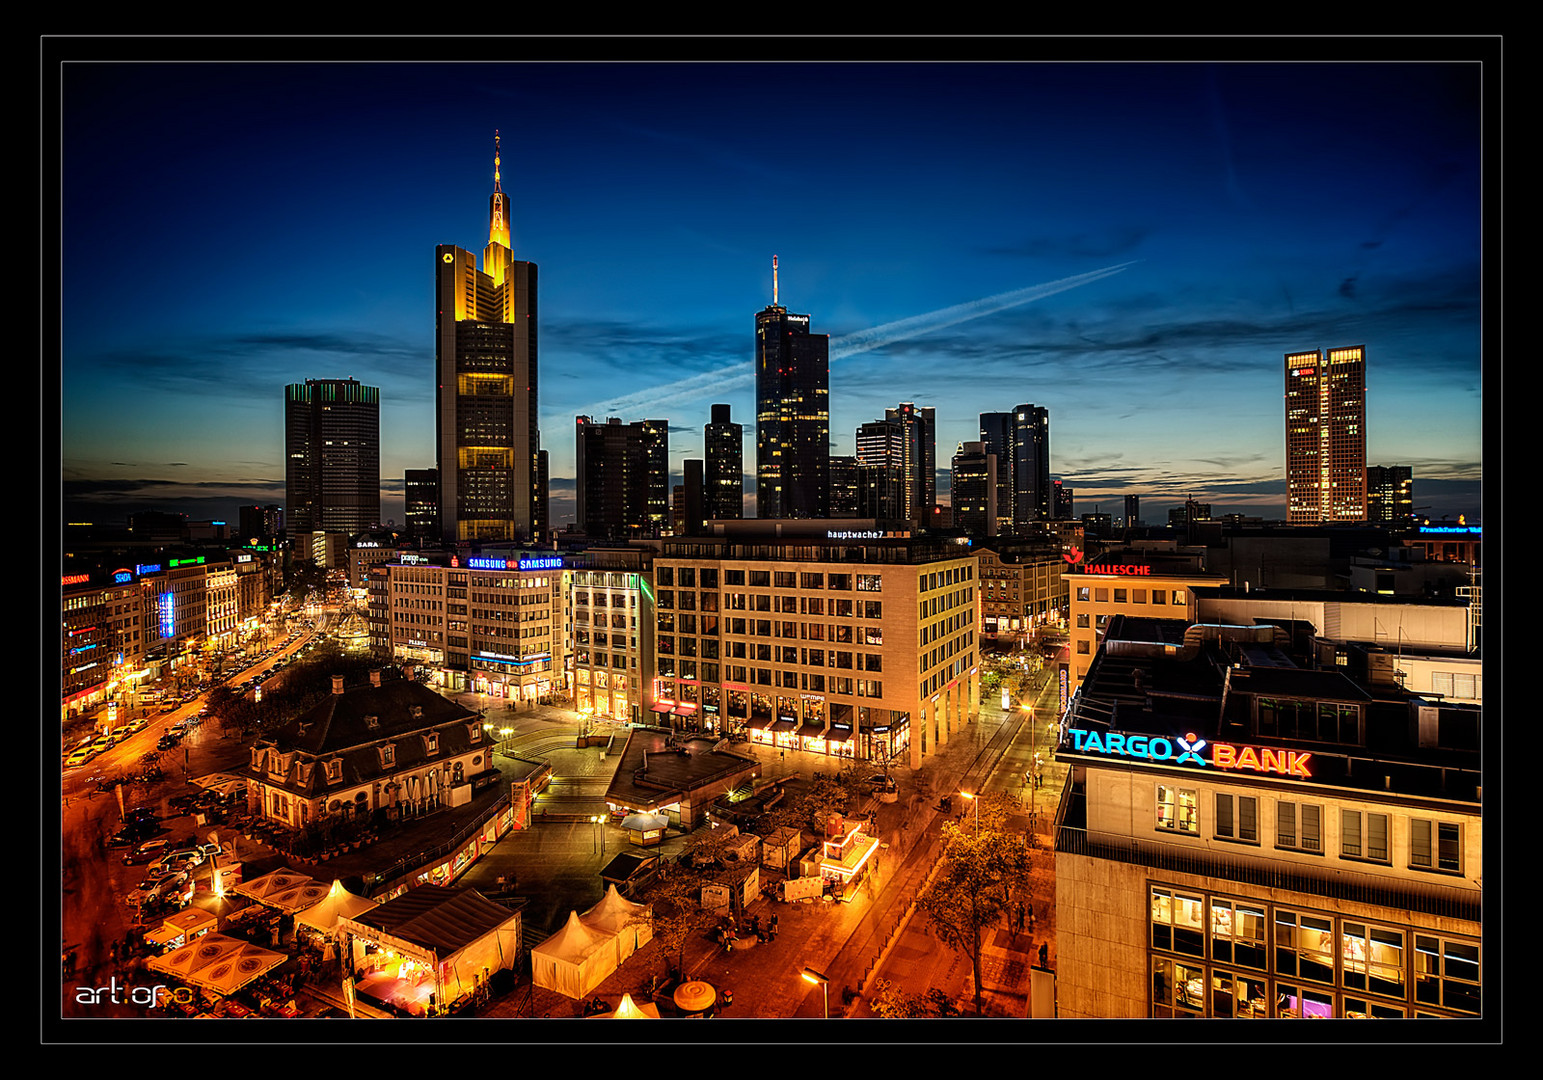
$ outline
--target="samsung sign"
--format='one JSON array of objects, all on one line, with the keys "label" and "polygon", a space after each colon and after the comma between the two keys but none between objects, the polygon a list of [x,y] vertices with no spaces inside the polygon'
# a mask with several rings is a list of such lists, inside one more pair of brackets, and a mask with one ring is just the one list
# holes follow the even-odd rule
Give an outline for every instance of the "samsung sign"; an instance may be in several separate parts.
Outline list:
[{"label": "samsung sign", "polygon": [[1274,774],[1310,779],[1311,752],[1278,750],[1220,743],[1212,744],[1192,733],[1180,738],[1173,738],[1073,729],[1069,732],[1075,750],[1160,763]]},{"label": "samsung sign", "polygon": [[546,557],[529,557],[519,559],[518,569],[522,571],[554,569],[560,569],[563,565],[563,558],[559,556],[550,556]]}]

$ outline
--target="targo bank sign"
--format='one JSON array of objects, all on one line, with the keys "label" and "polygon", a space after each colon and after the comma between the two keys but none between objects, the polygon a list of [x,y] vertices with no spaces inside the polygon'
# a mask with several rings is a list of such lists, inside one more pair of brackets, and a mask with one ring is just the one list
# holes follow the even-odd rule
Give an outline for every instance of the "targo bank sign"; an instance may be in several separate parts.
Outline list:
[{"label": "targo bank sign", "polygon": [[1149,761],[1155,763],[1253,772],[1311,779],[1311,752],[1207,742],[1191,732],[1180,738],[1073,729],[1068,732],[1074,749],[1082,752]]}]

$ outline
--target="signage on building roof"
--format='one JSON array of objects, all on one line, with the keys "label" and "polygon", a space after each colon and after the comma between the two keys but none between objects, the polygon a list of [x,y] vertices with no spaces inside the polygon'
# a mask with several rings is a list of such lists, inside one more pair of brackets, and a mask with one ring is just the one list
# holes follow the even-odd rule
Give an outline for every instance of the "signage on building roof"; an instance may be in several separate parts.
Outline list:
[{"label": "signage on building roof", "polygon": [[1311,752],[1213,743],[1188,732],[1182,739],[1115,732],[1099,732],[1073,728],[1069,733],[1075,750],[1166,764],[1211,767],[1227,771],[1237,770],[1311,779]]},{"label": "signage on building roof", "polygon": [[1087,563],[1086,563],[1082,567],[1082,572],[1088,574],[1126,576],[1150,576],[1152,572],[1151,566],[1146,564]]},{"label": "signage on building roof", "polygon": [[503,570],[508,568],[508,560],[501,557],[479,556],[469,556],[466,561],[467,567],[471,569],[490,570]]},{"label": "signage on building roof", "polygon": [[518,563],[518,567],[521,571],[551,569],[560,569],[563,565],[563,558],[559,556],[545,556],[541,557],[522,557]]},{"label": "signage on building roof", "polygon": [[90,579],[90,574],[76,574],[74,575],[66,575],[62,577],[61,584],[66,586],[70,585],[87,583]]}]

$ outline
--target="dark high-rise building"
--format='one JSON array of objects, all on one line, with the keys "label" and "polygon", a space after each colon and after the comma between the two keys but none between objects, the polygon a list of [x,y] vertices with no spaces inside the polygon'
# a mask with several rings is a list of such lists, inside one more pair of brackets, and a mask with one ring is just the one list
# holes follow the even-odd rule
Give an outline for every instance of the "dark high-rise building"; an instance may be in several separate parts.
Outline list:
[{"label": "dark high-rise building", "polygon": [[743,515],[743,425],[731,422],[729,404],[712,404],[711,421],[704,429],[705,456],[704,495],[705,514],[708,520],[740,519]]},{"label": "dark high-rise building", "polygon": [[667,421],[643,421],[626,425],[618,418],[609,418],[603,425],[586,416],[576,417],[576,515],[578,528],[593,538],[625,539],[662,536],[671,530],[668,475],[659,464],[668,460]]},{"label": "dark high-rise building", "polygon": [[261,505],[249,505],[240,507],[238,513],[238,526],[242,540],[266,537],[276,537],[284,530],[284,508],[274,504]]},{"label": "dark high-rise building", "polygon": [[1413,521],[1412,470],[1411,466],[1369,466],[1366,471],[1368,517],[1370,521],[1395,525],[1407,525]]},{"label": "dark high-rise building", "polygon": [[1288,524],[1313,524],[1323,522],[1361,522],[1367,519],[1366,457],[1365,347],[1356,346],[1285,354],[1284,361],[1286,441],[1287,515]]},{"label": "dark high-rise building", "polygon": [[410,469],[405,471],[405,532],[411,539],[436,540],[443,536],[438,524],[439,506],[438,470],[434,469]]},{"label": "dark high-rise building", "polygon": [[675,535],[703,535],[706,531],[706,522],[704,492],[704,461],[699,459],[688,459],[683,462],[683,484],[676,489],[679,494],[679,507],[676,517]]},{"label": "dark high-rise building", "polygon": [[896,521],[913,520],[910,513],[910,500],[913,490],[906,477],[905,464],[908,437],[914,433],[899,421],[886,419],[865,423],[858,428],[855,436],[859,477],[859,516]]},{"label": "dark high-rise building", "polygon": [[1049,470],[1049,430],[1048,409],[1024,403],[1009,413],[980,413],[980,436],[998,459],[998,505],[999,533],[1025,533],[1031,523],[1059,517],[1053,502]]},{"label": "dark high-rise building", "polygon": [[645,469],[644,483],[644,496],[643,535],[653,537],[666,535],[673,529],[670,505],[669,442],[669,420],[656,419],[637,422]]},{"label": "dark high-rise building", "polygon": [[352,534],[377,526],[380,517],[379,432],[379,390],[351,379],[341,380],[311,380],[285,387],[287,527],[291,534],[319,531]]},{"label": "dark high-rise building", "polygon": [[1075,518],[1073,506],[1074,502],[1074,490],[1064,486],[1062,480],[1055,480],[1052,485],[1053,520],[1060,521],[1069,521]]},{"label": "dark high-rise building", "polygon": [[902,403],[896,408],[886,410],[885,419],[900,424],[905,433],[902,464],[907,492],[905,518],[920,524],[927,524],[936,501],[935,412],[931,407],[919,408],[911,403]]},{"label": "dark high-rise building", "polygon": [[489,237],[479,272],[473,253],[449,244],[436,247],[437,454],[440,483],[440,526],[447,540],[529,541],[542,534],[546,497],[540,478],[538,413],[537,266],[512,257],[508,196],[501,190],[500,165],[495,134],[494,188],[490,201]]},{"label": "dark high-rise building", "polygon": [[792,314],[777,303],[775,256],[773,303],[756,314],[757,462],[757,517],[762,518],[824,518],[828,516],[829,460],[829,335],[809,333],[809,315]]},{"label": "dark high-rise building", "polygon": [[972,536],[984,537],[995,535],[997,524],[996,499],[997,487],[997,460],[984,441],[959,443],[951,464],[950,487],[953,526],[967,530]]},{"label": "dark high-rise building", "polygon": [[1139,502],[1140,498],[1138,495],[1125,495],[1124,500],[1124,524],[1127,529],[1138,527],[1141,523],[1140,518]]},{"label": "dark high-rise building", "polygon": [[859,468],[856,456],[831,456],[829,470],[829,517],[834,518],[853,518],[859,516]]}]

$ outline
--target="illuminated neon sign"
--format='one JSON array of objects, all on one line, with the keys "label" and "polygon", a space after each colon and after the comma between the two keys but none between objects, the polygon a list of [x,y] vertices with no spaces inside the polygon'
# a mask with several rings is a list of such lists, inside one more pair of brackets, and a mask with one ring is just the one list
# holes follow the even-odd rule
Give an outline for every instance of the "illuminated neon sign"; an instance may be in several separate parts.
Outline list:
[{"label": "illuminated neon sign", "polygon": [[135,573],[141,576],[146,574],[159,572],[162,569],[161,564],[136,564]]},{"label": "illuminated neon sign", "polygon": [[557,569],[563,567],[563,558],[559,556],[550,556],[548,557],[537,557],[521,558],[518,563],[518,569],[522,571],[532,570]]},{"label": "illuminated neon sign", "polygon": [[126,570],[119,570],[114,573],[113,580],[115,584],[124,584],[132,581],[132,576],[130,572]]},{"label": "illuminated neon sign", "polygon": [[1103,575],[1151,576],[1151,565],[1129,564],[1107,564],[1092,563],[1083,565],[1083,573]]},{"label": "illuminated neon sign", "polygon": [[74,575],[67,575],[62,577],[61,584],[66,586],[76,584],[80,584],[88,582],[90,578],[90,574],[78,574]]},{"label": "illuminated neon sign", "polygon": [[507,569],[508,563],[506,559],[486,556],[472,556],[467,559],[466,564],[469,569],[492,570],[502,570]]},{"label": "illuminated neon sign", "polygon": [[[1311,779],[1311,752],[1259,748],[1220,743],[1212,744],[1192,733],[1176,738],[1072,729],[1070,733],[1075,750],[1179,765],[1192,764],[1198,767],[1209,766],[1228,771],[1238,770]],[[1201,754],[1208,746],[1210,751],[1209,762]]]}]

